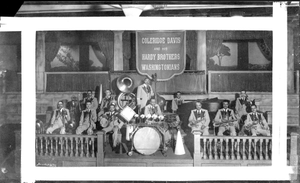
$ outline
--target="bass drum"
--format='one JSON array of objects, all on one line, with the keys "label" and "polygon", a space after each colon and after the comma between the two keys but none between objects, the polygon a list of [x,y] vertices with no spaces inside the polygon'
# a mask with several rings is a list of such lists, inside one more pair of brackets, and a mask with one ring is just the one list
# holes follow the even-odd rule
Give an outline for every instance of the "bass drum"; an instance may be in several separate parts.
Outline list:
[{"label": "bass drum", "polygon": [[157,129],[150,127],[142,127],[136,131],[133,137],[133,145],[136,150],[137,151],[142,154],[145,155],[150,155],[156,152],[159,148],[161,144],[162,140],[161,134],[159,133]]}]

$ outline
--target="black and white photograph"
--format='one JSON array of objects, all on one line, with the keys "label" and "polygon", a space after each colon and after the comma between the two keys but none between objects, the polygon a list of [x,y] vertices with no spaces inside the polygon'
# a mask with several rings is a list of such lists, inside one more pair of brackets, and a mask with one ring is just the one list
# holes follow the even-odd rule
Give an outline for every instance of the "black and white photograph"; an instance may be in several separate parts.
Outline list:
[{"label": "black and white photograph", "polygon": [[[133,181],[229,181],[266,181],[299,182],[299,68],[299,2],[292,1],[282,2],[229,2],[195,2],[185,3],[173,1],[147,3],[137,2],[89,2],[48,2],[25,1],[14,17],[3,17],[0,31],[0,103],[1,167],[0,180],[28,182],[40,180]],[[32,171],[34,175],[27,175]]]}]

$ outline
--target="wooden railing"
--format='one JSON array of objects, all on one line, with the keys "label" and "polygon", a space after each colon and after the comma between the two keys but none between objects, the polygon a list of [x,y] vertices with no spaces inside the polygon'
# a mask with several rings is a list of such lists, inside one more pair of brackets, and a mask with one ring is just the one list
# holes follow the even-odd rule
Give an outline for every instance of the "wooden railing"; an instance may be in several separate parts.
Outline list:
[{"label": "wooden railing", "polygon": [[38,134],[36,140],[36,155],[41,156],[68,157],[94,157],[96,156],[97,148],[97,136],[85,136],[67,135],[63,136],[59,135],[45,135]]},{"label": "wooden railing", "polygon": [[[42,134],[36,134],[35,147],[36,156],[39,158],[50,157],[56,158],[62,160],[63,160],[81,163],[79,162],[84,160],[83,159],[94,162],[96,166],[104,166],[104,149],[103,147],[104,141],[103,137],[104,133],[103,131],[99,131],[96,135],[64,135]],[[37,165],[39,166],[48,163],[39,162],[38,160]],[[54,161],[54,166],[57,166]]]},{"label": "wooden railing", "polygon": [[[251,165],[271,165],[272,153],[272,137],[263,137],[241,136],[221,136],[200,136],[200,131],[194,131],[194,166],[202,166],[212,164],[219,165],[221,164],[226,165],[230,165],[230,164],[238,166],[244,165],[246,166]],[[291,137],[288,137],[288,144],[290,144],[288,151],[288,160],[296,158],[292,156],[297,156],[297,145],[294,144],[297,143],[297,134],[292,133]]]}]

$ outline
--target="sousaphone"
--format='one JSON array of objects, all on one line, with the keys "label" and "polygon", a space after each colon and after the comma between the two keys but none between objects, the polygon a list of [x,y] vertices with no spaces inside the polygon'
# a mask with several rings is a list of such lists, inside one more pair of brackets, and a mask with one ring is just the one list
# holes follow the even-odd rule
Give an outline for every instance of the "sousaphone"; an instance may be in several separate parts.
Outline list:
[{"label": "sousaphone", "polygon": [[118,95],[117,99],[117,103],[120,109],[124,109],[127,106],[133,109],[135,109],[136,105],[136,97],[134,93],[132,93],[132,92],[134,88],[134,82],[132,78],[127,75],[123,75],[119,77],[116,82],[118,89],[122,92]]}]

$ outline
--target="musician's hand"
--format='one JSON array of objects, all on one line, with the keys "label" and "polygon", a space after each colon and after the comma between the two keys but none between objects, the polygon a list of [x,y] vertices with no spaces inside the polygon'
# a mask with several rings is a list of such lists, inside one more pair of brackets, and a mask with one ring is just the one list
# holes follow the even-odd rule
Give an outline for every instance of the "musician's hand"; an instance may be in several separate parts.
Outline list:
[{"label": "musician's hand", "polygon": [[202,125],[201,127],[201,131],[202,130],[207,127],[204,125]]}]

